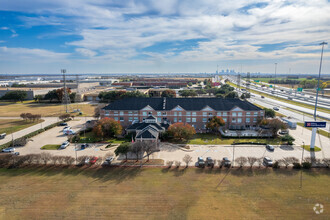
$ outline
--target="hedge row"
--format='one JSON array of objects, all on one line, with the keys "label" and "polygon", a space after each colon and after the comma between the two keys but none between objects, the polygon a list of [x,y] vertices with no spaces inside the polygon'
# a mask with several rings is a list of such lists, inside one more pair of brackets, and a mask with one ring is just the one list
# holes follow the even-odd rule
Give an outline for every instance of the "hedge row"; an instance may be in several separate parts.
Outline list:
[{"label": "hedge row", "polygon": [[255,145],[267,145],[265,143],[253,142],[240,142],[238,143],[234,143],[231,145],[244,145],[248,144]]},{"label": "hedge row", "polygon": [[[14,139],[14,142],[19,139],[24,138],[28,139],[29,138],[33,137],[45,131],[55,127],[58,126],[59,126],[59,124],[63,122],[69,121],[72,119],[67,119],[60,122],[57,122],[53,124],[47,126],[42,129],[39,129],[28,134],[16,139]],[[0,150],[5,149],[3,148],[7,148],[13,145],[12,141],[8,142],[2,145],[0,145]]]}]

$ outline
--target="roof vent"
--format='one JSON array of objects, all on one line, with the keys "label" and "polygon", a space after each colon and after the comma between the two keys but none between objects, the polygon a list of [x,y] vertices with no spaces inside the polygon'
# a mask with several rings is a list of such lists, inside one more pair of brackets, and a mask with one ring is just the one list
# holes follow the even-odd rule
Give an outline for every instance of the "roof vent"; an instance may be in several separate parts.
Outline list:
[{"label": "roof vent", "polygon": [[166,97],[164,97],[163,100],[163,110],[165,110],[166,106]]}]

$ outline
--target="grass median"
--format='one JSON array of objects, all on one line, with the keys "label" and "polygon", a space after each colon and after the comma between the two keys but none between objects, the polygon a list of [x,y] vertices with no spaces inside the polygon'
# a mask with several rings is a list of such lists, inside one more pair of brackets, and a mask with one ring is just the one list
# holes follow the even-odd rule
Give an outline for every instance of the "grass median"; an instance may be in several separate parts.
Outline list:
[{"label": "grass median", "polygon": [[[38,168],[0,169],[0,206],[3,211],[0,216],[4,219],[19,219],[23,217],[27,219],[78,219],[82,218],[87,219],[95,218],[104,219],[240,219],[313,219],[318,218],[329,219],[330,215],[326,208],[328,203],[330,175],[328,170],[322,169],[296,171],[289,169],[229,169],[204,169],[190,168],[186,169],[148,168],[90,168],[86,169],[54,167],[42,167]],[[316,203],[323,204],[325,208],[323,214],[316,215],[313,209]],[[300,175],[301,171],[303,187],[299,187]]]},{"label": "grass median", "polygon": [[40,148],[43,150],[58,150],[59,149],[61,145],[51,144],[47,144],[49,145],[44,145],[44,146]]}]

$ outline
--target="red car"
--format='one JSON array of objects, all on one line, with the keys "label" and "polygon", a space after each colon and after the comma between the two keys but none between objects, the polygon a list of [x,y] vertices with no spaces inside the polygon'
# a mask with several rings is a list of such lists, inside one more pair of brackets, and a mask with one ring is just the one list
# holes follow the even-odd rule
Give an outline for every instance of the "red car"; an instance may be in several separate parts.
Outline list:
[{"label": "red car", "polygon": [[89,164],[95,164],[98,159],[98,157],[92,157],[89,162],[91,163]]}]

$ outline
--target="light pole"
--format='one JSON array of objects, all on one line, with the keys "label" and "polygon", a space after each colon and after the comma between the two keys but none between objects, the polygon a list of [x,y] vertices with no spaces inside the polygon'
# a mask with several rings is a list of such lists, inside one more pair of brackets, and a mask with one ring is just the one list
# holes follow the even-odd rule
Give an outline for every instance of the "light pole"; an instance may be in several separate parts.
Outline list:
[{"label": "light pole", "polygon": [[274,86],[274,91],[276,97],[276,88],[275,90],[276,79],[277,65],[277,63],[275,63],[275,73]]},{"label": "light pole", "polygon": [[[316,121],[316,113],[317,109],[318,95],[319,89],[320,79],[322,64],[323,55],[324,45],[328,44],[326,42],[323,42],[319,44],[322,45],[321,56],[320,60],[319,73],[317,88],[316,92],[316,96],[314,112],[314,121]],[[315,143],[316,133],[317,129],[316,127],[314,128],[313,126],[312,130],[312,134],[310,148],[313,149],[314,149]]]},{"label": "light pole", "polygon": [[[304,151],[305,144],[303,140],[303,145],[302,156],[301,163],[303,163],[303,159]],[[300,188],[302,188],[302,168],[301,170],[300,183]]]}]

